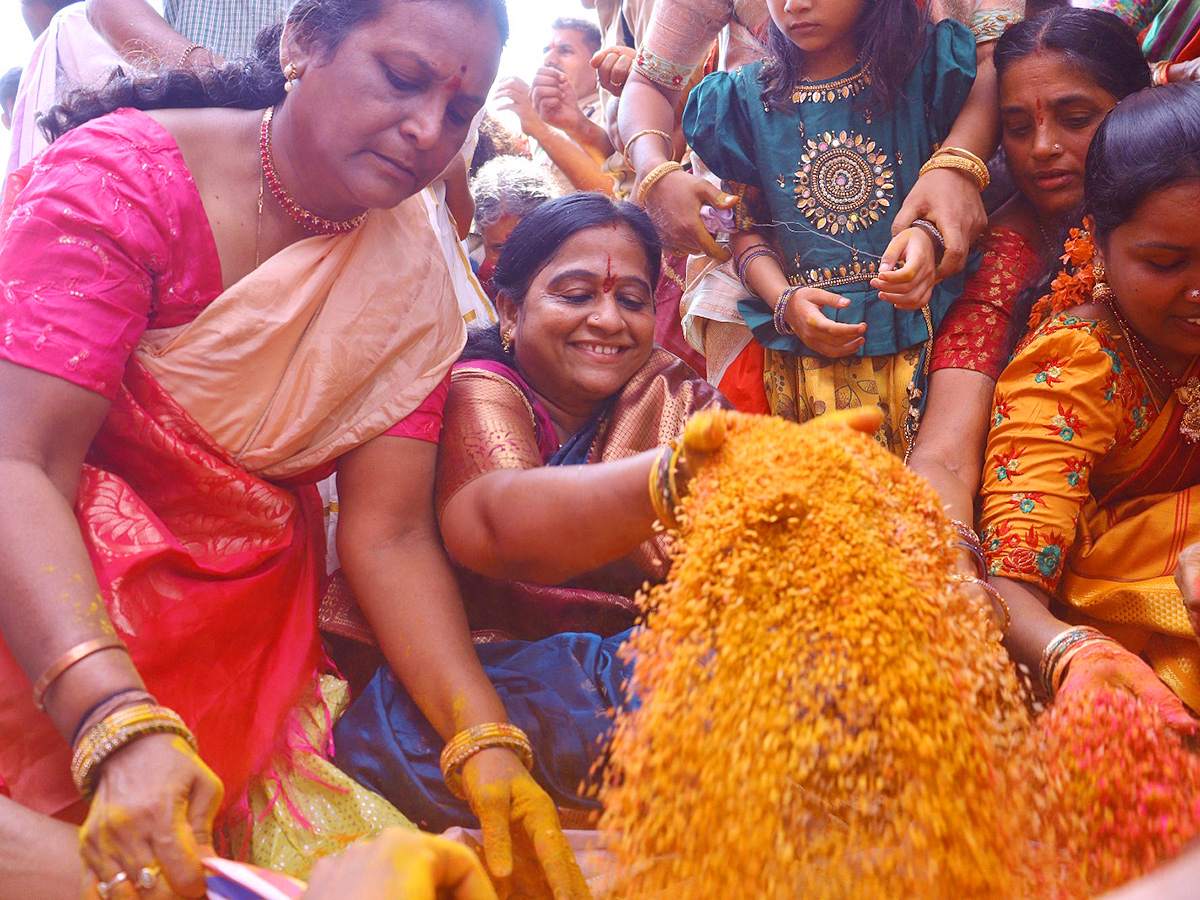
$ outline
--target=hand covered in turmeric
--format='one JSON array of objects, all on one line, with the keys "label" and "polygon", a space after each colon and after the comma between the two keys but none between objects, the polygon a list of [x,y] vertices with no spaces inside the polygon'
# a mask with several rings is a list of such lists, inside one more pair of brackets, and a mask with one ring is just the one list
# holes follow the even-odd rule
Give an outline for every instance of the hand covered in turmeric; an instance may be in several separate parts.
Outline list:
[{"label": "hand covered in turmeric", "polygon": [[469,805],[480,821],[486,864],[503,897],[509,894],[509,884],[514,872],[514,845],[528,846],[555,900],[591,900],[591,895],[571,848],[561,828],[553,801],[536,782],[515,754],[507,749],[491,748],[475,754],[462,767],[463,784]]}]

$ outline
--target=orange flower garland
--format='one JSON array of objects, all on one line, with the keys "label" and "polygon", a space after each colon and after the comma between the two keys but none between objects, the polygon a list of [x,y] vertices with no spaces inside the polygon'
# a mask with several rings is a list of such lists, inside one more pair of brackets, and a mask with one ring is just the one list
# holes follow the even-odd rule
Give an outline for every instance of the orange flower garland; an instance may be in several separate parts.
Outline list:
[{"label": "orange flower garland", "polygon": [[1094,267],[1095,244],[1091,233],[1083,228],[1072,228],[1064,247],[1064,252],[1060,257],[1065,266],[1051,283],[1051,293],[1037,302],[1031,310],[1027,333],[1032,335],[1040,325],[1072,307],[1091,302],[1093,288],[1096,282]]}]

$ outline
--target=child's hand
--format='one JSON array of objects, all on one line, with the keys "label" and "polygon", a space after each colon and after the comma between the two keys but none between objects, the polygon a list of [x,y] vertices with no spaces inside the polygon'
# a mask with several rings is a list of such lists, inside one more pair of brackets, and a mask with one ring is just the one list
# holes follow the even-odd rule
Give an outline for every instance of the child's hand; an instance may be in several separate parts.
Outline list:
[{"label": "child's hand", "polygon": [[871,286],[879,291],[880,298],[901,309],[910,310],[920,309],[929,302],[934,284],[935,274],[935,252],[932,238],[923,230],[918,228],[908,228],[896,235],[885,250],[880,266],[880,274],[871,281]]},{"label": "child's hand", "polygon": [[851,324],[832,321],[823,314],[822,307],[844,308],[849,303],[847,299],[831,292],[813,288],[801,288],[790,295],[784,314],[787,323],[795,333],[809,348],[826,357],[837,358],[853,355],[865,342],[866,323]]}]

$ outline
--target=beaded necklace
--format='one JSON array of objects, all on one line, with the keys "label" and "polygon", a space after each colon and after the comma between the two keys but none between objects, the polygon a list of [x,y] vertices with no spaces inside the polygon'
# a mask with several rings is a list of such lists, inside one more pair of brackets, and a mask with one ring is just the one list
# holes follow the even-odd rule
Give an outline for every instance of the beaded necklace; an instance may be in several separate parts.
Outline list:
[{"label": "beaded necklace", "polygon": [[[1165,383],[1184,408],[1184,412],[1179,429],[1185,440],[1193,444],[1200,440],[1200,378],[1192,377],[1185,383],[1183,378],[1175,376],[1131,327],[1113,298],[1106,298],[1105,304],[1111,311],[1133,359],[1134,365],[1149,388],[1158,412],[1162,413],[1162,407],[1153,396],[1153,385]],[[1147,376],[1147,370],[1154,375],[1154,380]]]},{"label": "beaded necklace", "polygon": [[272,122],[275,107],[269,107],[264,111],[260,133],[260,151],[263,176],[273,195],[290,218],[304,229],[313,233],[325,235],[345,234],[360,226],[366,218],[366,212],[347,220],[335,220],[322,217],[300,206],[290,195],[279,180],[273,164],[273,158],[271,150]]}]

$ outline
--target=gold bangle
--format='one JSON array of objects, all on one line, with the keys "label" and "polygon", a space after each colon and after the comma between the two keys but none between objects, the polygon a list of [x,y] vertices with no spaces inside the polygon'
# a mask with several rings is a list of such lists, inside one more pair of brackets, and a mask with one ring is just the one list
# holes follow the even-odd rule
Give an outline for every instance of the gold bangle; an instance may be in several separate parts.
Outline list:
[{"label": "gold bangle", "polygon": [[73,779],[81,795],[87,800],[92,795],[101,767],[114,753],[141,737],[159,733],[172,733],[184,738],[194,753],[199,751],[196,739],[178,714],[166,707],[148,704],[137,704],[117,710],[91,728],[81,739],[73,754],[71,766]]},{"label": "gold bangle", "polygon": [[676,171],[681,171],[685,168],[678,162],[670,160],[652,169],[642,180],[637,189],[636,198],[638,205],[644,207],[646,198],[650,190],[664,177]]},{"label": "gold bangle", "polygon": [[990,174],[985,163],[978,157],[969,151],[959,148],[941,148],[935,152],[919,171],[919,177],[935,169],[942,168],[952,169],[969,173],[976,181],[980,192],[986,189],[990,183]]},{"label": "gold bangle", "polygon": [[635,142],[640,138],[647,135],[656,135],[662,137],[667,143],[669,151],[672,155],[674,151],[674,141],[671,135],[663,131],[655,129],[643,129],[632,136],[625,144],[623,155],[627,165],[631,170],[635,169],[630,157],[630,152]]},{"label": "gold bangle", "polygon": [[119,649],[128,651],[121,639],[115,635],[108,635],[80,643],[67,651],[51,664],[36,681],[33,688],[33,702],[38,709],[44,711],[44,697],[50,686],[70,668],[87,657],[109,649]]},{"label": "gold bangle", "polygon": [[483,750],[497,747],[511,750],[516,753],[527,770],[533,771],[533,753],[531,743],[523,730],[505,721],[474,726],[461,730],[447,742],[440,756],[440,765],[445,784],[452,794],[460,799],[466,799],[462,783],[462,766],[472,757]]}]

